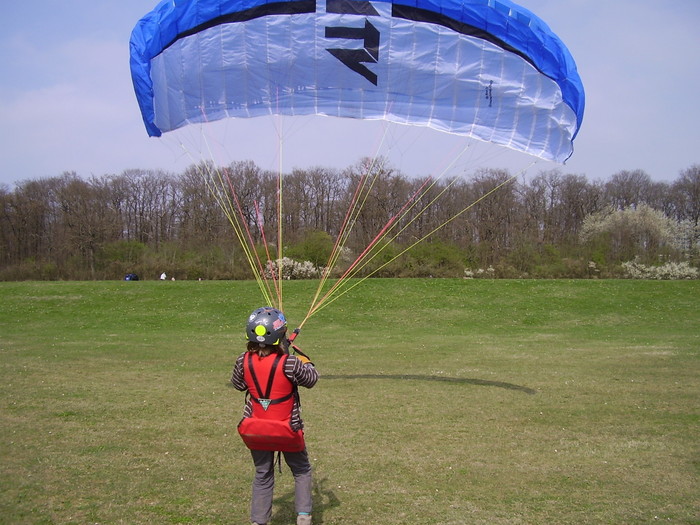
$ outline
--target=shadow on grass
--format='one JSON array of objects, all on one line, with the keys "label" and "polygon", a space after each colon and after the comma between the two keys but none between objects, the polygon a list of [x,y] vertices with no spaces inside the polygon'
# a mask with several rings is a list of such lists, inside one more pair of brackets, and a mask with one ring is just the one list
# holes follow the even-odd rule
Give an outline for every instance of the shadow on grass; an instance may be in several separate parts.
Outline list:
[{"label": "shadow on grass", "polygon": [[[313,488],[313,523],[324,523],[323,517],[324,512],[340,505],[340,501],[330,487],[329,481],[325,478],[319,480],[314,475]],[[274,498],[274,503],[280,508],[275,514],[272,521],[290,523],[295,523],[296,518],[295,505],[294,499],[295,495],[293,491]]]},{"label": "shadow on grass", "polygon": [[348,380],[357,379],[364,379],[403,380],[443,382],[502,388],[510,390],[520,391],[529,395],[535,395],[537,391],[528,387],[504,382],[470,378],[459,378],[439,376],[404,374],[350,374],[346,375],[322,375],[321,380],[335,380],[344,379]]}]

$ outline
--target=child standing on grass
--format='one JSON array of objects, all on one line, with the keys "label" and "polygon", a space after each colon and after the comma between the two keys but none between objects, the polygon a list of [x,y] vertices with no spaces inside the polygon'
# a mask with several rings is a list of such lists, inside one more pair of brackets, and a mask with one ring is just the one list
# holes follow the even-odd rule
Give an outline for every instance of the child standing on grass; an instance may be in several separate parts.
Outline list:
[{"label": "child standing on grass", "polygon": [[249,317],[246,331],[248,342],[246,351],[237,358],[233,371],[231,382],[236,389],[247,392],[243,418],[239,425],[239,432],[251,452],[255,469],[255,475],[252,486],[251,521],[254,525],[266,525],[271,518],[274,483],[274,453],[278,451],[282,453],[293,474],[295,483],[295,506],[297,514],[297,525],[311,525],[312,499],[312,469],[305,446],[298,391],[297,386],[312,388],[318,380],[318,372],[306,356],[288,354],[287,325],[283,312],[271,307],[262,307],[254,311]]}]

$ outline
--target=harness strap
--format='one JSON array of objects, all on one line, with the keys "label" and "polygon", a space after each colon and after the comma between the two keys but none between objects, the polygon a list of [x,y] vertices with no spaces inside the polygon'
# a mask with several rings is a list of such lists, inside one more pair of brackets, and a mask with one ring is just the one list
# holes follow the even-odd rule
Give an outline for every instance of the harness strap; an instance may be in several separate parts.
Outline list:
[{"label": "harness strap", "polygon": [[[275,373],[280,361],[284,357],[280,354],[277,355],[271,369],[265,391],[261,389],[257,376],[254,371],[252,353],[248,352],[248,366],[257,391],[258,393],[264,396],[260,398],[257,398],[250,393],[250,398],[262,406],[266,410],[269,405],[278,404],[286,401],[292,397],[295,393],[296,389],[295,389],[284,397],[275,399],[269,399],[273,384]],[[261,399],[265,401],[265,403],[261,403]]]},{"label": "harness strap", "polygon": [[267,406],[281,403],[288,400],[289,399],[293,396],[293,392],[281,398],[270,400],[267,398],[257,398],[251,394],[250,399],[264,406],[260,399],[267,401],[268,401]]},{"label": "harness strap", "polygon": [[277,463],[280,474],[282,473],[281,458],[282,451],[277,451],[277,455],[276,462],[274,459],[274,451],[273,454],[273,470],[274,468],[274,464],[275,462]]}]

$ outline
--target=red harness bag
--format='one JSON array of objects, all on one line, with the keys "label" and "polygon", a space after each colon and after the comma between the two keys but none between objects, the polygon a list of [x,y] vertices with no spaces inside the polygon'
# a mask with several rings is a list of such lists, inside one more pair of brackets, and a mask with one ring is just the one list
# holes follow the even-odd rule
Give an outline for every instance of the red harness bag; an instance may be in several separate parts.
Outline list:
[{"label": "red harness bag", "polygon": [[[252,352],[248,354],[244,362],[244,378],[248,384],[253,408],[251,417],[243,417],[238,426],[238,431],[247,447],[252,450],[261,450],[291,452],[301,452],[305,447],[303,430],[294,431],[291,427],[291,418],[296,388],[284,374],[284,366],[278,366],[284,356],[280,354],[257,358],[255,366]],[[266,390],[262,391],[258,376],[267,378]]]}]

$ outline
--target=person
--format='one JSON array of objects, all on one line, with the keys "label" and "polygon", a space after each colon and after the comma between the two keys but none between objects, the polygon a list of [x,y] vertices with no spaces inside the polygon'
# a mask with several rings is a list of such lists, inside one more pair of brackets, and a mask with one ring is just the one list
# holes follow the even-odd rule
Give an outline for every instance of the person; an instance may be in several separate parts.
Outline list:
[{"label": "person", "polygon": [[[266,525],[271,518],[273,494],[275,478],[274,461],[275,452],[281,452],[294,477],[297,525],[312,525],[312,470],[303,436],[304,425],[301,416],[301,407],[297,387],[313,388],[319,376],[314,366],[305,355],[290,355],[288,351],[290,341],[286,338],[287,326],[285,316],[280,310],[270,307],[260,307],[249,316],[246,329],[248,343],[246,351],[238,356],[232,373],[231,382],[237,390],[247,392],[242,419],[238,430],[251,453],[255,469],[252,490],[250,519],[253,525]],[[268,427],[274,422],[282,430],[270,432]],[[256,430],[250,432],[245,429],[256,424]],[[279,433],[285,436],[267,436]]]}]

